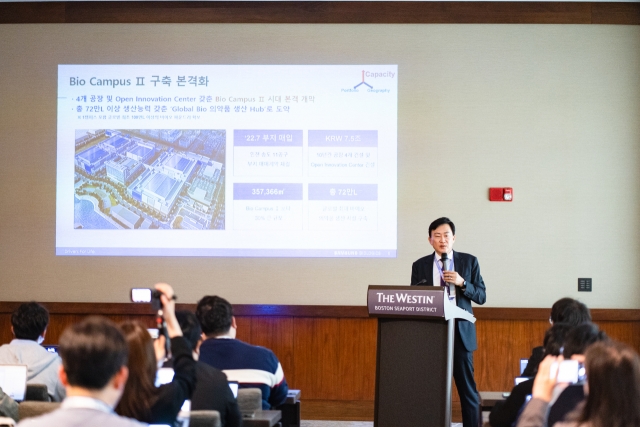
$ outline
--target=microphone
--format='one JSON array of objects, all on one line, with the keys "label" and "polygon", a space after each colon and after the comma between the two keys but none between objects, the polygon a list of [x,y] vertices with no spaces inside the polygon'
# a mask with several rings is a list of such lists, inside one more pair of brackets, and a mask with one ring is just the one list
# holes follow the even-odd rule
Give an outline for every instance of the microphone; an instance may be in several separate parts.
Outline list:
[{"label": "microphone", "polygon": [[[450,271],[450,266],[448,256],[445,252],[441,255],[441,259],[443,264],[443,271]],[[455,287],[454,283],[446,282],[447,286],[449,287],[448,292],[450,296],[455,296]]]},{"label": "microphone", "polygon": [[416,286],[425,285],[427,283],[427,279],[425,279],[427,278],[423,279],[412,286]]}]

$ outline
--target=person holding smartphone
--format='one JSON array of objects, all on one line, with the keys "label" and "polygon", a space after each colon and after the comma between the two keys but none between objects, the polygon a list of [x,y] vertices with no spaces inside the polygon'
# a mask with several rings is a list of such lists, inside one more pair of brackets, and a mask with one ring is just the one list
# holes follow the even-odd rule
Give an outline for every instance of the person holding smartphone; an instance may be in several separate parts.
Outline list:
[{"label": "person holding smartphone", "polygon": [[[587,380],[584,386],[586,397],[584,404],[568,417],[567,421],[554,423],[555,427],[640,427],[640,358],[636,352],[627,345],[613,341],[601,341],[590,346],[585,355],[585,365]],[[540,364],[533,386],[532,399],[527,405],[518,422],[516,427],[544,427],[549,426],[547,416],[549,403],[552,399],[553,391],[557,383],[557,374],[552,376],[552,367],[563,360],[562,356],[547,356]]]},{"label": "person holding smartphone", "polygon": [[[170,339],[173,366],[175,373],[172,381],[159,387],[155,386],[157,367],[163,360],[164,336],[158,338],[159,345],[154,346],[154,342],[145,326],[137,322],[126,322],[119,326],[129,345],[129,379],[116,409],[118,414],[151,424],[174,424],[185,400],[190,399],[196,385],[196,365],[189,343],[185,339],[175,314],[175,299],[172,287],[164,283],[155,284],[155,289],[160,292],[160,298],[167,332]],[[160,350],[161,354],[157,357],[156,350]]]},{"label": "person holding smartphone", "polygon": [[[607,335],[602,331],[600,331],[597,325],[590,322],[578,325],[570,330],[566,337],[563,352],[563,357],[567,360],[572,360],[577,362],[577,369],[584,369],[585,354],[588,347],[597,342],[608,340]],[[585,396],[583,384],[585,379],[579,371],[574,373],[578,381],[574,384],[570,384],[560,392],[556,399],[552,403],[549,411],[548,420],[549,425],[553,425],[557,422],[566,420],[567,416],[584,400]]]}]

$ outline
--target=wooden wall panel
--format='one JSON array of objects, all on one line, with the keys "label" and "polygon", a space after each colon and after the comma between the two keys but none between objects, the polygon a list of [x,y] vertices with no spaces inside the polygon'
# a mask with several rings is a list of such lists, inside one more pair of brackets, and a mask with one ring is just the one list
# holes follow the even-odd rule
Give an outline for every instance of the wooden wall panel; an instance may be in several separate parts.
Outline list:
[{"label": "wooden wall panel", "polygon": [[519,375],[519,360],[530,356],[532,348],[542,345],[545,332],[550,325],[548,321],[514,320],[483,320],[477,322],[478,349],[474,354],[476,382],[479,390],[510,390],[513,386],[513,378]]},{"label": "wooden wall panel", "polygon": [[[340,346],[339,335],[339,319],[307,318],[301,318],[294,321],[294,339],[296,351],[290,387],[302,390],[306,398],[323,400],[334,399],[339,400],[340,390],[344,385],[340,377],[339,350]],[[313,365],[316,369],[308,369]]]},{"label": "wooden wall panel", "polygon": [[277,356],[282,366],[285,373],[285,377],[289,383],[295,378],[289,374],[293,373],[295,351],[294,344],[294,319],[289,317],[253,317],[251,327],[251,336],[250,343],[271,349]]},{"label": "wooden wall panel", "polygon": [[[49,326],[48,326],[44,344],[57,344],[62,333],[67,326],[78,322],[85,318],[86,314],[51,314]],[[108,318],[117,324],[127,321],[138,321],[148,328],[156,327],[155,316],[150,315],[144,316],[122,314],[124,315],[108,314],[103,316]]]},{"label": "wooden wall panel", "polygon": [[605,331],[610,338],[623,342],[633,347],[636,351],[640,353],[640,322],[608,321],[596,321],[600,328]]},{"label": "wooden wall panel", "polygon": [[9,342],[13,338],[10,330],[11,326],[11,313],[0,313],[0,345]]},{"label": "wooden wall panel", "polygon": [[65,19],[66,7],[64,2],[5,2],[0,5],[0,24],[5,23],[13,23],[17,24],[24,23],[64,23]]},{"label": "wooden wall panel", "polygon": [[237,329],[237,333],[236,338],[247,342],[251,342],[252,340],[251,334],[252,328],[252,317],[240,317],[236,316]]},{"label": "wooden wall panel", "polygon": [[341,400],[374,400],[375,392],[376,349],[377,331],[377,321],[370,319],[339,319],[339,346],[338,351],[339,377],[341,384],[348,384],[348,387],[340,387],[337,398]]},{"label": "wooden wall panel", "polygon": [[378,23],[445,24],[468,23],[511,24],[607,24],[640,25],[640,7],[639,3],[581,2],[530,2],[492,1],[485,2],[439,1],[380,1],[372,2],[350,1],[72,1],[68,2],[0,2],[0,23]]},{"label": "wooden wall panel", "polygon": [[610,24],[633,25],[640,25],[640,8],[638,3],[617,2],[613,3],[595,3],[592,5],[591,18],[593,24]]}]

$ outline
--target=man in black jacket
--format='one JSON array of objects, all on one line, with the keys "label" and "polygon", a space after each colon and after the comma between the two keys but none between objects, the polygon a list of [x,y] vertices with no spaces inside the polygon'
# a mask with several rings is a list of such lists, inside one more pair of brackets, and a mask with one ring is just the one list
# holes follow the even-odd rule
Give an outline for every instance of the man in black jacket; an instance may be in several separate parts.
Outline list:
[{"label": "man in black jacket", "polygon": [[[242,419],[237,402],[229,386],[227,377],[223,372],[204,363],[196,362],[196,376],[197,380],[196,387],[191,398],[191,410],[217,410],[220,414],[222,427],[237,427],[241,425]],[[187,311],[177,311],[176,315],[184,336],[192,347],[194,359],[198,358],[200,345],[202,341],[202,329],[194,313]]]},{"label": "man in black jacket", "polygon": [[[555,302],[552,306],[549,321],[553,325],[557,323],[565,323],[575,327],[585,322],[591,322],[591,316],[590,311],[586,305],[572,298],[565,297]],[[528,360],[525,370],[521,374],[522,377],[535,377],[537,372],[538,366],[545,356],[544,346],[533,348],[532,353]]]},{"label": "man in black jacket", "polygon": [[[489,420],[490,427],[510,427],[515,424],[522,409],[527,400],[527,396],[531,395],[533,386],[534,377],[520,383],[514,387],[506,400],[497,402],[490,413]],[[546,331],[544,339],[543,354],[557,356],[561,354],[565,338],[573,326],[565,323],[555,323],[552,327]]]},{"label": "man in black jacket", "polygon": [[[445,286],[450,302],[473,314],[471,303],[484,304],[486,300],[486,289],[481,274],[477,258],[472,255],[453,251],[453,245],[455,241],[455,226],[450,219],[443,217],[432,222],[429,227],[429,241],[436,252],[413,262],[411,281],[411,285],[436,286]],[[456,329],[454,345],[453,376],[461,400],[463,423],[464,427],[479,427],[479,397],[474,378],[473,353],[477,348],[475,324],[459,318],[456,322]],[[447,254],[449,261],[449,269],[445,268],[442,263],[443,254]],[[452,287],[447,284],[456,285]]]}]

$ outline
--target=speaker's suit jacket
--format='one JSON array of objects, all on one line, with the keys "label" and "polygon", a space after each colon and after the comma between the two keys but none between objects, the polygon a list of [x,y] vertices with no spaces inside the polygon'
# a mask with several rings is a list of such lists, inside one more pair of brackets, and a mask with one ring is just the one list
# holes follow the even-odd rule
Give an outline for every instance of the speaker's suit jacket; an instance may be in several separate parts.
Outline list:
[{"label": "speaker's suit jacket", "polygon": [[[486,300],[486,289],[480,271],[479,264],[477,258],[469,254],[453,251],[454,270],[462,277],[466,280],[466,289],[463,293],[461,287],[456,286],[456,298],[457,306],[473,314],[471,302],[479,304],[484,304]],[[433,284],[433,273],[434,257],[434,253],[420,259],[413,263],[411,279],[411,285],[415,285],[424,280],[423,286],[439,286],[439,283]],[[475,351],[477,348],[476,331],[474,323],[457,318],[456,325],[457,332],[467,351]]]}]

